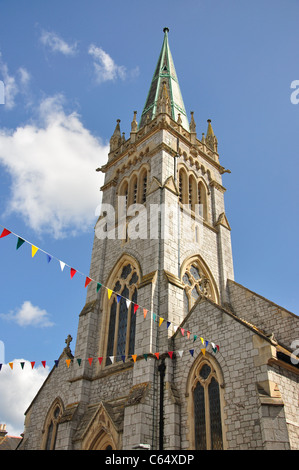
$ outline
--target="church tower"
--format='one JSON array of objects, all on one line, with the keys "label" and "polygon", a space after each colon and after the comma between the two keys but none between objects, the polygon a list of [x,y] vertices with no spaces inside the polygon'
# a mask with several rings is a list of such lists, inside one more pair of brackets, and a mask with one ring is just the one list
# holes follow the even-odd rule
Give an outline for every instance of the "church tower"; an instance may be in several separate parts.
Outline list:
[{"label": "church tower", "polygon": [[252,449],[299,449],[298,416],[298,361],[293,358],[291,345],[296,343],[299,333],[297,316],[234,281],[230,228],[225,212],[222,176],[227,170],[219,162],[218,143],[211,121],[207,118],[206,131],[198,137],[195,115],[192,111],[188,120],[168,40],[169,29],[165,27],[163,44],[139,122],[134,110],[128,139],[121,131],[121,121],[117,119],[106,164],[99,169],[105,176],[95,233],[89,277],[86,281],[87,293],[86,303],[80,314],[75,350],[73,355],[68,337],[57,367],[53,368],[26,412],[24,437],[20,449],[109,450],[127,450],[142,449],[159,450]]},{"label": "church tower", "polygon": [[[80,400],[90,400],[92,381],[104,377],[106,383],[125,376],[130,383],[129,405],[124,409],[124,426],[121,445],[126,450],[145,442],[158,449],[158,415],[154,403],[158,401],[158,362],[153,354],[167,351],[175,327],[180,325],[198,298],[205,296],[217,303],[225,305],[227,301],[226,280],[234,278],[229,225],[225,214],[222,175],[225,171],[219,162],[217,141],[209,119],[206,133],[198,139],[193,111],[188,120],[168,41],[169,28],[165,28],[162,48],[154,73],[139,124],[134,111],[130,135],[127,139],[121,133],[119,118],[110,141],[110,150],[107,163],[100,169],[105,175],[99,219],[96,225],[90,272],[90,277],[99,281],[97,289],[91,283],[88,287],[87,302],[80,316],[75,356],[83,358],[83,362],[74,379],[82,389]],[[88,363],[88,357],[101,357],[103,361],[91,368]],[[163,329],[158,327],[161,321],[172,326]],[[111,399],[110,391],[102,400]],[[83,377],[91,380],[88,387]],[[134,313],[134,305],[139,305],[138,310]],[[133,368],[132,354],[136,355]],[[143,396],[147,397],[143,404]]]}]

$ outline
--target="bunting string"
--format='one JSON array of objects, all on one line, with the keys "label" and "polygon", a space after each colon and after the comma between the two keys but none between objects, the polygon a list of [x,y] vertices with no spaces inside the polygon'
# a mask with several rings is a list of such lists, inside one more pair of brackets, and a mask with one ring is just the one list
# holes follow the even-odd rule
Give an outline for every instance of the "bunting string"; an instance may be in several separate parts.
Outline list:
[{"label": "bunting string", "polygon": [[[123,298],[126,302],[128,310],[132,303],[134,315],[138,310],[143,312],[143,316],[145,320],[149,312],[152,316],[152,319],[157,323],[160,328],[164,322],[164,318],[149,310],[135,303],[104,285],[100,281],[95,280],[59,259],[40,248],[34,245],[29,241],[0,224],[3,230],[0,236],[0,239],[4,238],[10,235],[14,235],[17,239],[16,249],[19,250],[25,242],[26,243],[31,246],[31,256],[34,257],[38,251],[46,255],[47,262],[49,263],[53,260],[58,261],[62,272],[67,267],[70,271],[70,278],[73,279],[75,275],[80,275],[84,277],[85,281],[85,288],[92,283],[96,285],[97,293],[101,288],[106,289],[109,300],[113,294],[114,294],[118,303]],[[193,340],[194,343],[198,338],[201,342],[201,350],[205,350],[209,343],[210,344],[214,353],[219,352],[219,346],[212,341],[204,339],[199,333],[195,334],[169,321],[166,321],[166,326],[167,330],[172,325],[175,334],[179,329],[181,334],[189,340]],[[192,348],[188,351],[194,351]]]},{"label": "bunting string", "polygon": [[[127,360],[131,360],[134,364],[138,360],[146,360],[154,359],[159,360],[162,356],[165,358],[169,358],[173,360],[177,358],[182,358],[187,352],[189,357],[195,358],[196,354],[195,349],[188,349],[190,350],[180,349],[182,350],[170,351],[163,354],[160,352],[150,353],[139,355],[135,354],[127,355],[111,356],[89,357],[85,360],[81,358],[68,358],[63,360],[61,359],[54,360],[54,367],[58,367],[60,363],[65,363],[68,369],[71,364],[75,363],[80,367],[84,361],[88,361],[89,367],[98,362],[100,366],[102,362],[106,363],[109,359],[108,365],[113,364],[120,361],[124,362]],[[8,362],[7,366],[9,366],[11,370],[16,370],[15,367],[19,364],[22,370],[27,362],[27,368],[34,369],[37,365],[36,361],[20,361],[16,361]],[[203,354],[205,357],[206,351],[206,347],[199,347],[199,354]],[[219,350],[219,346],[213,344],[212,349],[215,354]],[[44,360],[40,362],[44,368],[48,365],[48,361]],[[0,363],[0,372],[1,370],[5,364]]]}]

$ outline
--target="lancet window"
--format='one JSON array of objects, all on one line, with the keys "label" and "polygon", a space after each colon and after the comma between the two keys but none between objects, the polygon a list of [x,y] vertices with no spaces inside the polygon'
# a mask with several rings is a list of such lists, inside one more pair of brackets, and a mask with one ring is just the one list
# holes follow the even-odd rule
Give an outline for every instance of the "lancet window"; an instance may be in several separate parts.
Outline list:
[{"label": "lancet window", "polygon": [[182,166],[179,171],[178,182],[179,196],[179,200],[181,204],[188,205],[188,208],[195,213],[201,216],[206,220],[208,216],[207,203],[208,202],[207,195],[207,191],[205,186],[202,180],[198,181],[194,174],[190,174],[188,177],[187,170]]},{"label": "lancet window", "polygon": [[57,399],[52,406],[47,416],[44,428],[44,435],[43,448],[46,450],[55,450],[56,441],[58,429],[59,421],[63,411],[63,407],[59,399]]},{"label": "lancet window", "polygon": [[195,450],[223,450],[222,420],[221,417],[221,405],[219,381],[216,370],[208,360],[205,360],[200,363],[195,372],[192,385],[193,414],[194,416],[194,446]]},{"label": "lancet window", "polygon": [[134,312],[134,306],[137,302],[137,288],[139,280],[139,276],[137,270],[132,263],[128,263],[122,266],[121,269],[116,277],[113,289],[114,293],[110,300],[109,310],[110,316],[109,320],[106,365],[111,363],[110,356],[114,357],[115,362],[122,360],[127,356],[134,353],[136,321],[136,315]]}]

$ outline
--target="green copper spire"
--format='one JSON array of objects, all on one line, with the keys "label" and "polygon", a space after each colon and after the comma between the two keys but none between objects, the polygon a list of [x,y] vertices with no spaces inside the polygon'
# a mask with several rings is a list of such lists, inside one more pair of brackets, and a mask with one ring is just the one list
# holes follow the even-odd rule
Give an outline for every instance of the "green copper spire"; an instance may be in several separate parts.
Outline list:
[{"label": "green copper spire", "polygon": [[141,117],[139,127],[141,128],[145,124],[147,119],[151,120],[155,118],[157,113],[157,104],[162,94],[163,88],[163,84],[165,83],[170,101],[171,117],[177,122],[179,114],[184,128],[189,131],[189,124],[186,113],[173,61],[168,42],[168,35],[169,29],[164,27],[164,39],[158,62],[155,71],[145,105]]}]

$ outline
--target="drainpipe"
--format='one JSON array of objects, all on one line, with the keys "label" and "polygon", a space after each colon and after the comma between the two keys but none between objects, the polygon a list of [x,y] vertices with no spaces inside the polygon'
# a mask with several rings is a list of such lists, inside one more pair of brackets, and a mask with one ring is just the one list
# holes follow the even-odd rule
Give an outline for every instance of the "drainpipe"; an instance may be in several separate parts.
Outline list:
[{"label": "drainpipe", "polygon": [[160,374],[160,411],[159,430],[159,450],[163,450],[164,432],[164,382],[166,365],[165,364],[165,359],[162,359],[162,363],[158,366],[158,370]]}]

